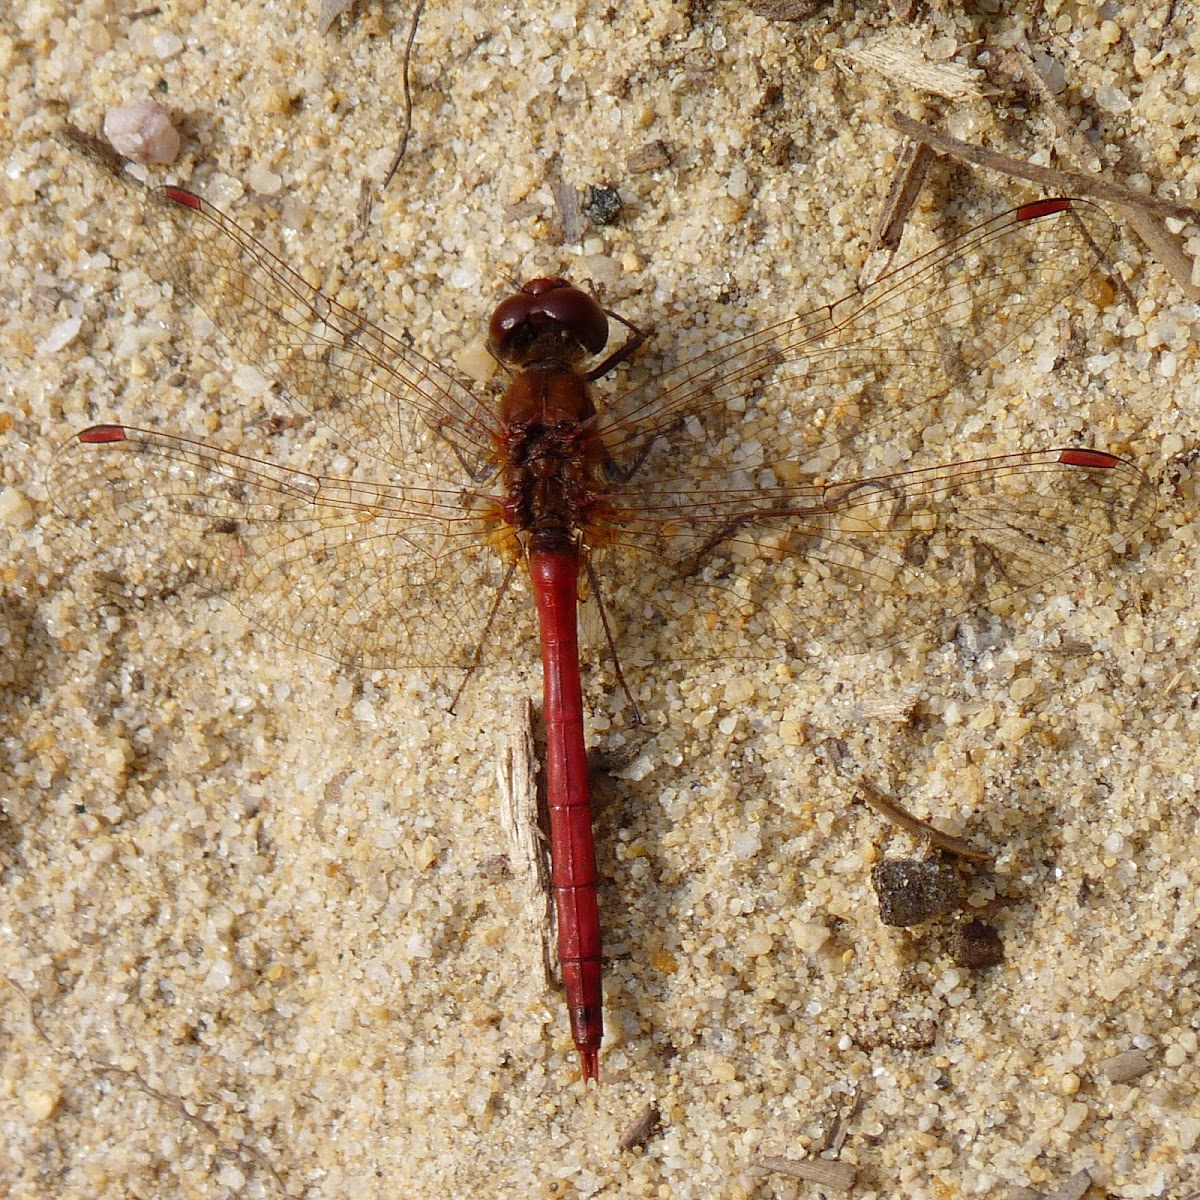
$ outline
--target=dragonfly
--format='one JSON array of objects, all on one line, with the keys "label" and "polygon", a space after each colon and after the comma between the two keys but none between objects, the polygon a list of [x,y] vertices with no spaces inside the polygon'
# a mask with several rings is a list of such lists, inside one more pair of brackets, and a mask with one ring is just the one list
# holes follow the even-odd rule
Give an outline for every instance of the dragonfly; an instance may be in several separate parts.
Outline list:
[{"label": "dragonfly", "polygon": [[[589,613],[632,705],[617,647],[636,629],[672,629],[667,657],[755,664],[886,646],[927,632],[947,637],[962,617],[1063,577],[1075,587],[1082,564],[1120,551],[1156,509],[1150,482],[1133,463],[1090,445],[1041,448],[863,474],[851,449],[860,442],[904,448],[901,434],[1100,270],[1114,227],[1092,202],[1049,198],[1006,211],[833,303],[706,346],[701,352],[647,371],[635,355],[646,335],[564,277],[535,278],[502,302],[489,320],[488,346],[509,380],[499,400],[308,283],[229,216],[181,186],[146,189],[142,200],[164,275],[214,322],[236,357],[261,368],[337,470],[291,465],[292,445],[257,455],[153,428],[107,422],[78,432],[57,452],[51,490],[60,513],[88,527],[101,545],[150,546],[167,577],[225,598],[281,641],[363,669],[419,668],[455,691],[498,659],[540,652],[543,671],[549,849],[564,991],[583,1080],[597,1080],[603,1034],[601,933],[580,666],[580,613]],[[816,592],[839,614],[835,626],[810,624]],[[594,386],[620,364],[633,378],[623,388]],[[609,351],[611,320],[623,325],[623,342]]]}]

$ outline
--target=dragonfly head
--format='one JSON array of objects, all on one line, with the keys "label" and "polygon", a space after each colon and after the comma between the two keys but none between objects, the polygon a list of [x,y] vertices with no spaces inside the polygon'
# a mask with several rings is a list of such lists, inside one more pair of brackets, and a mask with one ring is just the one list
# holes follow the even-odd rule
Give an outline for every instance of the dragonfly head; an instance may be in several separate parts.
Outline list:
[{"label": "dragonfly head", "polygon": [[603,309],[592,296],[561,278],[538,278],[529,282],[517,293],[507,298],[494,310],[489,324],[488,343],[493,354],[504,364],[519,368],[535,362],[554,361],[573,363],[603,350],[608,338],[608,323]]}]

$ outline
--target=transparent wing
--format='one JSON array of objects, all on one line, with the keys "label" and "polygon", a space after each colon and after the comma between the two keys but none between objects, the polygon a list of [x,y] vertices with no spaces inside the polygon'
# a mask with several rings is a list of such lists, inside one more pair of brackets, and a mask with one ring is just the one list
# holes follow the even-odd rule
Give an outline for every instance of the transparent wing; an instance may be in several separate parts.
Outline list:
[{"label": "transparent wing", "polygon": [[[820,486],[799,479],[804,448],[865,423],[879,400],[901,413],[958,384],[1094,270],[1112,233],[1105,217],[1084,201],[1049,201],[1011,211],[837,304],[707,352],[624,397],[592,429],[606,448],[590,447],[612,487],[595,510],[608,518],[593,557],[612,560],[604,596],[627,620],[645,622],[664,610],[692,627],[700,650],[773,656],[782,640],[862,648],[912,635],[946,617],[1032,587],[1114,547],[1148,520],[1154,505],[1151,487],[1133,466],[1095,451],[1043,451]],[[504,430],[452,376],[316,291],[227,218],[187,191],[169,188],[148,194],[149,216],[168,272],[217,324],[238,354],[272,372],[299,408],[331,426],[361,459],[354,479],[300,472],[167,434],[103,425],[73,437],[56,460],[52,486],[59,510],[85,523],[122,520],[136,545],[158,553],[167,580],[190,581],[226,598],[285,642],[366,667],[470,666],[484,632],[506,654],[534,633],[530,609],[498,591],[506,579],[501,500],[475,481],[497,471]],[[844,616],[833,629],[813,629],[806,617],[813,588],[827,589]]]},{"label": "transparent wing", "polygon": [[[827,485],[784,486],[711,496],[655,491],[641,497],[647,505],[620,520],[613,567],[622,582],[611,589],[615,601],[643,621],[669,597],[687,596],[670,614],[690,626],[692,639],[716,657],[770,658],[815,642],[827,650],[859,651],[903,641],[981,607],[993,610],[1018,593],[1080,572],[1082,565],[1118,551],[1151,520],[1157,506],[1152,483],[1135,466],[1113,455],[1088,449],[1054,449],[1001,456]],[[811,613],[818,607],[827,622],[831,607],[836,620],[818,627]]]},{"label": "transparent wing", "polygon": [[[79,518],[96,542],[108,543],[113,525],[126,527],[121,543],[132,573],[151,561],[154,578],[171,585],[189,584],[230,601],[252,621],[285,642],[342,662],[367,667],[469,667],[499,596],[505,572],[498,554],[477,552],[496,519],[484,497],[428,484],[394,484],[320,476],[241,456],[181,437],[125,426],[105,425],[78,433],[57,452],[52,479],[53,500],[62,512]],[[504,604],[505,646],[533,633],[530,622]]]},{"label": "transparent wing", "polygon": [[1112,222],[1088,201],[1060,199],[1028,204],[1005,212],[835,303],[715,347],[663,373],[619,398],[602,413],[598,429],[613,459],[615,478],[648,472],[654,476],[704,478],[750,464],[751,457],[768,464],[805,461],[815,450],[890,421],[935,400],[959,385],[1097,271],[1114,236]]},{"label": "transparent wing", "polygon": [[429,461],[450,470],[481,472],[494,450],[495,417],[453,375],[354,312],[328,298],[270,252],[236,222],[194,194],[175,186],[145,191],[146,217],[168,278],[206,314],[241,358],[262,368],[277,382],[295,407],[331,428],[358,453],[394,464]]}]

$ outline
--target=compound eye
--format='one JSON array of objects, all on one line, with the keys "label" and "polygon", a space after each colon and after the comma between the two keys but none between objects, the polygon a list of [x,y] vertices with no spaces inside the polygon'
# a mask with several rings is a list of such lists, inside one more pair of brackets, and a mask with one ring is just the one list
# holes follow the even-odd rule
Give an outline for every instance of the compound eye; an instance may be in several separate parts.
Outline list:
[{"label": "compound eye", "polygon": [[560,347],[564,335],[589,354],[598,354],[608,341],[607,319],[602,308],[594,298],[560,278],[540,278],[531,281],[518,293],[505,299],[493,312],[489,325],[489,343],[497,356],[506,361],[526,357],[526,350],[540,340],[543,334],[558,330]]},{"label": "compound eye", "polygon": [[598,354],[606,345],[608,338],[608,328],[607,319],[603,310],[594,298],[585,292],[562,281],[563,286],[547,291],[540,296],[540,310],[546,317],[570,331],[579,343],[591,354]]},{"label": "compound eye", "polygon": [[529,319],[531,307],[536,303],[535,298],[524,291],[506,299],[497,306],[490,319],[488,333],[488,341],[494,352],[502,359],[506,359],[506,346],[516,331],[522,329]]}]

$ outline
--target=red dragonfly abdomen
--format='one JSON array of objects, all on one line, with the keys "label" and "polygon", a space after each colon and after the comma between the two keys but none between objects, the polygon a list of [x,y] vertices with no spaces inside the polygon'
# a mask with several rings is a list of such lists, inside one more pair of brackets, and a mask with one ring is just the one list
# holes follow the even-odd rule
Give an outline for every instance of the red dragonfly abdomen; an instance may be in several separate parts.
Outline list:
[{"label": "red dragonfly abdomen", "polygon": [[547,795],[551,844],[551,878],[557,912],[559,951],[573,1040],[579,1051],[583,1079],[598,1079],[598,1055],[603,1033],[601,974],[601,937],[597,897],[598,887],[584,731],[577,628],[579,552],[573,545],[565,550],[530,550],[528,562],[539,617],[544,675]]}]

